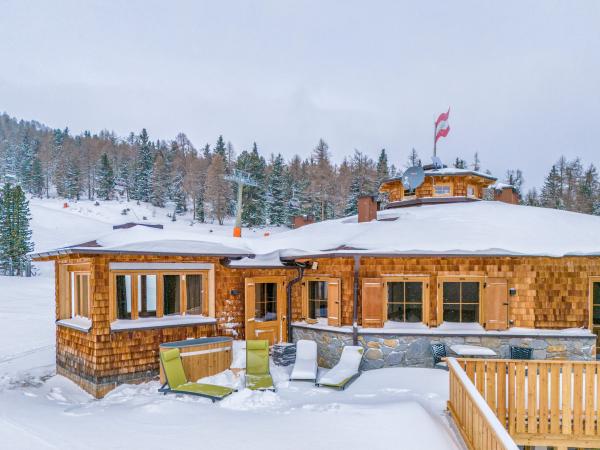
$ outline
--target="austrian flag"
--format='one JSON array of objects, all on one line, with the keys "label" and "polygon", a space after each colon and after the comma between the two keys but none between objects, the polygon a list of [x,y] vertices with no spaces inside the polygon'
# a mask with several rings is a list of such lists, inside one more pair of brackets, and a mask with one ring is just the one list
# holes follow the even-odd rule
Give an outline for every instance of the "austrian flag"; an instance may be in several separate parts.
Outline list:
[{"label": "austrian flag", "polygon": [[434,143],[437,143],[438,139],[442,137],[446,137],[450,131],[450,127],[448,122],[450,107],[447,112],[440,114],[438,118],[435,123],[435,139]]}]

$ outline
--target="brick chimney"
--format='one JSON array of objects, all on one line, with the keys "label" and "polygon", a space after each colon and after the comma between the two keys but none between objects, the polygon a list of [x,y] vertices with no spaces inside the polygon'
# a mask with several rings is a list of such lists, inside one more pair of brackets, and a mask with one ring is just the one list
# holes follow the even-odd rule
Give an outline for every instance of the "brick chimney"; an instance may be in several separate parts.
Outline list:
[{"label": "brick chimney", "polygon": [[377,213],[378,207],[377,202],[375,196],[361,196],[358,200],[358,223],[369,222],[377,219]]},{"label": "brick chimney", "polygon": [[512,185],[500,185],[494,188],[494,200],[503,202],[511,204],[519,204],[519,195],[516,190]]},{"label": "brick chimney", "polygon": [[293,228],[296,229],[309,224],[315,223],[315,219],[313,215],[299,215],[293,217],[292,222]]}]

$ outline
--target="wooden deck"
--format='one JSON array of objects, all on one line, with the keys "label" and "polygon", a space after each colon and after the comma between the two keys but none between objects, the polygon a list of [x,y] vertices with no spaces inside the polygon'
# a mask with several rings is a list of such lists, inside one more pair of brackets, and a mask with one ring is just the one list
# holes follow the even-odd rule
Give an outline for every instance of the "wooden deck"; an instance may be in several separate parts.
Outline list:
[{"label": "wooden deck", "polygon": [[[555,361],[532,361],[477,359],[459,359],[450,361],[450,394],[449,409],[459,428],[467,428],[479,411],[469,416],[459,413],[464,406],[464,396],[456,386],[458,377],[465,374],[497,419],[518,445],[534,446],[548,446],[564,449],[569,447],[586,448],[600,448],[600,363],[595,362]],[[472,432],[479,436],[489,426],[484,424],[476,427]],[[488,449],[503,448],[491,446],[476,446],[472,448]]]}]

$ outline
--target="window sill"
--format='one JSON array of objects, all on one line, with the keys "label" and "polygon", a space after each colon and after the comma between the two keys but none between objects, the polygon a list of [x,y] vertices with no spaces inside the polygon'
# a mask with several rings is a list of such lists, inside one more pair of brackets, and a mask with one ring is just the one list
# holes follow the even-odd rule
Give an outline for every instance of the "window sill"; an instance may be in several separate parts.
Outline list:
[{"label": "window sill", "polygon": [[215,318],[203,316],[181,315],[174,315],[158,318],[144,318],[133,320],[118,320],[111,322],[111,331],[123,331],[143,329],[148,329],[185,326],[208,324],[216,324],[216,319]]},{"label": "window sill", "polygon": [[92,324],[92,320],[87,318],[78,316],[73,318],[67,319],[62,319],[55,322],[59,326],[70,328],[88,333],[91,328]]}]

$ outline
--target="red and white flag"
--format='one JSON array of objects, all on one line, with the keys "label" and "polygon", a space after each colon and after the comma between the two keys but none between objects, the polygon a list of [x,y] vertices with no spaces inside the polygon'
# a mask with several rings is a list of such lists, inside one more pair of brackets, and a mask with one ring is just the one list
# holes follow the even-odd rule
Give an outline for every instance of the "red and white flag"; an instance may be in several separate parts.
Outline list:
[{"label": "red and white flag", "polygon": [[440,114],[435,123],[435,143],[437,143],[438,139],[442,137],[446,137],[449,133],[450,127],[448,122],[450,107],[447,112]]}]

